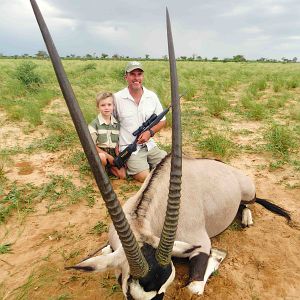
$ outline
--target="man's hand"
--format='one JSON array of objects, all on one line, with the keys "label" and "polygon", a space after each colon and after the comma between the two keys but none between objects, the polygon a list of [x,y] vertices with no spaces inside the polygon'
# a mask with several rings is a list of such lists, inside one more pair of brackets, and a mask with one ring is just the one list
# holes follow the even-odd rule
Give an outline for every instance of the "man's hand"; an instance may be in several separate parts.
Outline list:
[{"label": "man's hand", "polygon": [[139,137],[137,141],[137,144],[141,144],[146,143],[151,137],[149,129],[148,131],[143,132]]}]

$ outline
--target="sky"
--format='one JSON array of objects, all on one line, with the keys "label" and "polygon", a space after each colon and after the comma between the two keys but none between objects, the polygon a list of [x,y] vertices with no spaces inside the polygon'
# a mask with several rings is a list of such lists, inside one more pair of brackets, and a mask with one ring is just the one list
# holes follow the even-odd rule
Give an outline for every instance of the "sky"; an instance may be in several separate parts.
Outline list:
[{"label": "sky", "polygon": [[[141,0],[137,1],[119,0],[36,0],[39,6],[60,56],[65,56],[73,54],[83,56],[87,54],[99,56],[104,53],[110,56],[116,54],[124,56],[145,58],[146,53],[151,58],[160,58],[167,54],[166,21],[166,7],[168,7],[171,21],[176,57],[193,55],[210,58],[217,57],[221,59],[240,54],[249,59],[258,59],[262,57],[275,59],[300,57],[300,0],[154,0]],[[34,55],[39,51],[46,49],[31,7],[30,0],[0,0],[0,54],[7,55],[21,55],[25,54]]]}]

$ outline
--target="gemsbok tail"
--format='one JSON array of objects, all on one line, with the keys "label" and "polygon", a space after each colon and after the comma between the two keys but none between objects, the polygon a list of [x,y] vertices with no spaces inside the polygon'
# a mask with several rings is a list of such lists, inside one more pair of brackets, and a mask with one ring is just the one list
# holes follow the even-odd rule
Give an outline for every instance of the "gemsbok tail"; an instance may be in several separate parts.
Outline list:
[{"label": "gemsbok tail", "polygon": [[255,202],[258,203],[270,211],[278,215],[282,216],[287,219],[288,222],[291,222],[291,218],[290,213],[286,210],[275,204],[270,202],[265,199],[257,198],[257,196]]}]

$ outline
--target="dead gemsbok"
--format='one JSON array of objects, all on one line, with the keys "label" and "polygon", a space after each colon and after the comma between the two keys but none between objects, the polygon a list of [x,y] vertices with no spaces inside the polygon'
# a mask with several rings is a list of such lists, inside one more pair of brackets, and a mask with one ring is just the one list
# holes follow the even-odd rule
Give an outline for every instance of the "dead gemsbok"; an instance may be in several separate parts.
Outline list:
[{"label": "dead gemsbok", "polygon": [[[172,282],[175,276],[175,270],[170,256],[190,258],[190,277],[188,287],[195,294],[203,293],[205,283],[210,274],[216,269],[225,256],[223,251],[212,249],[210,238],[224,231],[231,223],[235,217],[240,205],[258,202],[272,211],[282,215],[289,220],[290,216],[285,210],[265,200],[256,198],[255,193],[255,187],[252,181],[240,171],[219,161],[203,159],[182,158],[180,110],[176,66],[169,16],[167,10],[167,28],[171,81],[172,111],[172,153],[163,160],[150,174],[136,195],[130,198],[122,208],[113,190],[110,182],[102,166],[87,127],[48,30],[35,0],[30,0],[53,64],[57,77],[83,147],[93,172],[97,184],[104,200],[113,223],[109,233],[109,245],[102,250],[102,255],[88,259],[70,268],[88,271],[103,271],[109,268],[115,269],[120,281],[124,295],[128,299],[163,299],[166,289]],[[252,222],[250,210],[245,208],[243,218],[243,223],[248,226]]]}]

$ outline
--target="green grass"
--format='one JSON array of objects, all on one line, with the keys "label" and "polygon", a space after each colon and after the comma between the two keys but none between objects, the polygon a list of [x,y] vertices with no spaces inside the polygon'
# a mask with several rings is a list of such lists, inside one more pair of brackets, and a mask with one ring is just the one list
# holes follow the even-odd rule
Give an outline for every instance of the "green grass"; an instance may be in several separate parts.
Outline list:
[{"label": "green grass", "polygon": [[43,81],[42,77],[36,72],[37,64],[36,64],[31,61],[24,61],[19,64],[16,69],[14,76],[15,77],[25,86],[29,89],[34,89],[38,88]]},{"label": "green grass", "polygon": [[14,183],[11,187],[7,186],[9,191],[5,193],[2,190],[3,197],[0,201],[0,224],[5,223],[12,214],[16,212],[21,216],[25,215],[33,211],[35,204],[45,200],[48,213],[53,211],[60,210],[67,206],[77,203],[80,201],[85,200],[87,205],[91,208],[95,203],[95,193],[91,185],[88,184],[83,187],[79,187],[75,186],[70,177],[57,176],[52,176],[50,181],[40,186],[35,186],[31,184],[22,185]]},{"label": "green grass", "polygon": [[[300,65],[296,64],[220,63],[190,62],[177,61],[180,91],[183,95],[182,106],[182,122],[184,147],[191,147],[203,155],[213,155],[223,158],[229,158],[236,153],[237,146],[233,143],[228,135],[232,121],[246,120],[258,122],[265,133],[258,133],[258,139],[265,143],[266,148],[255,152],[264,154],[265,150],[271,151],[273,156],[293,156],[285,163],[298,170],[297,166],[292,166],[292,161],[299,161],[299,151],[297,147],[300,136],[300,126],[296,124],[300,121],[299,85]],[[74,167],[75,172],[79,172],[80,178],[93,178],[84,153],[80,149],[80,143],[68,113],[63,115],[58,111],[50,111],[49,105],[53,99],[61,99],[57,103],[65,107],[59,87],[49,60],[22,60],[0,59],[0,110],[5,112],[9,123],[21,126],[28,134],[41,126],[49,131],[42,139],[36,140],[26,149],[18,147],[1,150],[1,156],[10,159],[21,153],[28,154],[42,152],[57,152],[68,149],[72,150],[66,157],[64,167]],[[104,61],[64,60],[63,64],[80,105],[87,123],[95,116],[95,95],[101,91],[115,91],[125,86],[124,75],[125,61]],[[1,163],[0,173],[1,213],[2,222],[14,211],[22,212],[25,206],[30,212],[35,206],[29,204],[36,199],[34,195],[36,187],[27,188],[19,184],[12,185],[7,180],[4,168]],[[145,86],[157,93],[165,107],[170,103],[170,90],[169,67],[167,61],[145,61]],[[250,144],[238,148],[240,153],[254,152],[258,147]],[[70,195],[73,186],[63,188],[64,184],[60,182],[62,191],[71,198],[70,203],[77,201],[75,196]],[[120,189],[122,194],[134,193],[138,187],[129,185]],[[81,191],[88,198],[88,205],[93,205],[94,199],[91,191]],[[50,210],[63,204],[54,203],[57,195],[53,186],[53,203],[49,205]],[[270,170],[280,169],[280,165],[272,158]],[[282,119],[282,125],[270,126],[273,118]],[[17,195],[25,189],[25,202]],[[160,145],[169,153],[172,145]],[[234,104],[231,101],[233,92],[236,92]],[[171,123],[171,114],[167,115],[169,126]],[[238,132],[237,136],[246,136],[246,133]]]},{"label": "green grass", "polygon": [[19,214],[23,212],[24,213],[28,212],[32,210],[32,202],[34,198],[35,188],[31,185],[18,186],[14,183],[10,189],[8,193],[4,194],[0,202],[0,224],[5,223],[7,219],[11,216],[14,211],[17,211]]},{"label": "green grass", "polygon": [[11,253],[12,251],[11,245],[13,244],[8,243],[10,244],[0,244],[0,254],[2,254]]},{"label": "green grass", "polygon": [[229,104],[227,100],[220,96],[215,94],[210,94],[206,96],[207,106],[208,113],[213,116],[217,117],[221,117],[222,113],[228,109],[229,108]]},{"label": "green grass", "polygon": [[[300,171],[300,151],[299,147],[300,133],[300,64],[279,64],[203,62],[177,61],[180,94],[184,95],[181,102],[183,150],[196,157],[216,157],[230,162],[233,156],[238,158],[255,154],[259,164],[254,166],[255,171],[274,172],[274,176],[288,170],[296,179]],[[0,225],[4,227],[10,222],[15,222],[33,212],[41,201],[48,212],[55,216],[55,211],[62,210],[80,202],[92,208],[99,194],[95,190],[93,178],[70,117],[65,111],[66,106],[49,60],[22,60],[0,59],[0,125],[21,128],[31,142],[30,147],[21,146],[9,147],[2,144],[0,152]],[[83,60],[63,60],[63,64],[87,123],[96,116],[95,97],[99,91],[116,91],[127,85],[124,79],[124,71],[125,61]],[[54,173],[47,182],[38,186],[25,184],[19,181],[13,182],[10,170],[18,160],[26,155],[31,159],[32,154],[46,153],[59,157],[61,169],[65,168],[73,173],[73,177],[58,176]],[[34,271],[24,284],[13,295],[14,299],[33,299],[42,295],[48,299],[71,299],[76,297],[62,278],[58,276],[57,267],[49,265],[47,270]],[[145,86],[156,92],[165,107],[170,104],[170,89],[169,66],[167,61],[145,61]],[[129,178],[125,183],[113,182],[117,186],[118,197],[125,201],[139,189],[140,185]],[[66,229],[50,229],[51,244],[61,243],[66,239],[69,243],[79,242],[82,238],[68,234]],[[79,249],[76,244],[73,249],[52,249],[60,255],[60,261],[78,261]],[[107,291],[108,295],[121,291],[114,278],[109,276],[101,280],[101,284]],[[107,231],[106,217],[104,222],[96,219],[87,231],[92,234],[99,235]],[[288,189],[299,189],[299,185],[287,175],[277,183]],[[85,285],[87,278],[72,274],[67,283],[74,281],[79,285]],[[0,246],[0,253],[10,253],[14,247],[4,242]],[[29,78],[19,76],[27,61],[31,61],[31,66],[27,66]],[[30,136],[38,131],[45,132],[45,136],[33,140]],[[41,258],[42,264],[46,264],[51,260],[50,253]],[[159,144],[160,147],[170,153],[171,145]],[[0,284],[0,298],[7,288]],[[99,278],[90,276],[88,280],[94,280],[99,286]],[[240,230],[237,224],[231,224],[231,230]],[[168,126],[171,126],[171,112],[167,117]],[[50,243],[48,231],[44,241]],[[55,290],[49,291],[53,285]],[[240,139],[243,143],[238,145]]]},{"label": "green grass", "polygon": [[296,147],[297,144],[294,135],[290,129],[285,126],[280,125],[276,124],[273,124],[267,131],[265,134],[266,138],[268,142],[267,145],[267,149],[274,153],[275,154],[283,156],[288,156],[292,150]]},{"label": "green grass", "polygon": [[38,140],[34,142],[30,145],[29,150],[33,151],[36,150],[45,150],[51,152],[56,152],[63,149],[67,148],[71,148],[78,144],[78,137],[75,131],[69,131],[68,133],[67,129],[65,132],[57,133],[52,134],[47,137],[43,139]]},{"label": "green grass", "polygon": [[199,142],[199,148],[203,151],[211,153],[217,156],[218,157],[227,157],[235,153],[235,146],[233,142],[232,142],[226,137],[221,134],[210,132],[212,133],[209,133],[208,137]]},{"label": "green grass", "polygon": [[43,185],[39,192],[37,196],[38,199],[46,199],[47,201],[46,207],[48,212],[52,212],[58,210],[60,210],[69,205],[74,204],[82,200],[86,200],[89,207],[91,207],[95,204],[94,191],[91,185],[87,185],[83,187],[79,187],[75,186],[70,177],[65,177],[56,175],[52,177],[50,182]]},{"label": "green grass", "polygon": [[90,233],[98,235],[100,235],[105,232],[108,232],[108,225],[101,221],[98,221],[94,227],[93,225],[93,228],[88,232]]}]

